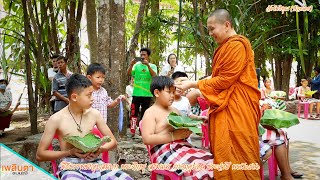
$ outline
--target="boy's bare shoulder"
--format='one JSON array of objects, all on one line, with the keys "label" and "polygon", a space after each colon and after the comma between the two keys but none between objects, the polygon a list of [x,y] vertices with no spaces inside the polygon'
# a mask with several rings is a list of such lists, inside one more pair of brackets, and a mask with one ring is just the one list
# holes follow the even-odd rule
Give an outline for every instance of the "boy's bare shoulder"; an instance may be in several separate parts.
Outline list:
[{"label": "boy's bare shoulder", "polygon": [[62,111],[64,110],[59,110],[61,111],[54,113],[56,114],[51,115],[48,121],[49,122],[53,123],[57,123],[63,119],[64,119],[64,118],[66,115],[67,114]]},{"label": "boy's bare shoulder", "polygon": [[151,116],[156,116],[156,114],[158,110],[153,104],[152,106],[148,108],[145,112],[146,115]]},{"label": "boy's bare shoulder", "polygon": [[85,113],[88,113],[88,115],[96,116],[101,114],[100,113],[97,109],[93,108],[88,108],[90,109],[87,109]]}]

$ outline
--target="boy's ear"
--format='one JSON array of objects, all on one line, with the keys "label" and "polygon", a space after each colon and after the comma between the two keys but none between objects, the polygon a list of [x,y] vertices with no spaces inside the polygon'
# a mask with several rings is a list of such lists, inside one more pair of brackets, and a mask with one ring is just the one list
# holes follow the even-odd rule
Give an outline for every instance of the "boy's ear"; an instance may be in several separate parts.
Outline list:
[{"label": "boy's ear", "polygon": [[76,102],[77,100],[77,94],[76,93],[72,93],[70,99],[72,101]]},{"label": "boy's ear", "polygon": [[159,97],[160,91],[157,89],[155,89],[154,92],[155,97]]},{"label": "boy's ear", "polygon": [[90,81],[92,76],[91,75],[86,75],[86,76]]}]

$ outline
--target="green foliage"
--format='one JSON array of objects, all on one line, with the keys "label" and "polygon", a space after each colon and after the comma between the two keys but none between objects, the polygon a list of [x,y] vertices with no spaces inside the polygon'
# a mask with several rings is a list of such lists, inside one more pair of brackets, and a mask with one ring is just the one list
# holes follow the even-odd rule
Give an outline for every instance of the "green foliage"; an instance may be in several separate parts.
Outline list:
[{"label": "green foliage", "polygon": [[[30,58],[32,63],[31,68],[33,82],[38,81],[39,83],[39,97],[48,97],[44,94],[51,94],[51,82],[48,80],[46,70],[51,66],[51,62],[49,60],[50,49],[53,49],[49,43],[52,37],[49,33],[49,28],[51,28],[51,34],[52,30],[51,23],[56,23],[57,31],[59,34],[59,46],[62,47],[63,39],[66,39],[66,27],[62,17],[61,9],[65,9],[64,5],[68,1],[53,0],[54,15],[55,19],[51,22],[49,11],[45,6],[47,5],[47,1],[31,0],[30,4],[32,9],[28,11],[29,13],[31,32],[29,39],[30,39]],[[24,21],[23,7],[22,6],[21,1],[3,0],[3,5],[6,16],[0,20],[1,38],[3,49],[1,53],[1,67],[7,67],[6,71],[14,74],[25,73],[25,62]],[[41,69],[42,71],[37,74],[37,69]],[[37,32],[40,32],[41,36],[37,37]]]},{"label": "green foliage", "polygon": [[4,9],[7,13],[7,16],[6,16],[0,20],[0,26],[2,30],[0,35],[2,40],[3,50],[1,53],[1,66],[4,67],[5,73],[9,72],[14,73],[18,72],[23,66],[23,63],[16,63],[22,59],[24,51],[24,40],[23,17],[22,19],[23,13],[21,5],[19,2],[6,0],[7,1],[3,1],[4,5]]}]

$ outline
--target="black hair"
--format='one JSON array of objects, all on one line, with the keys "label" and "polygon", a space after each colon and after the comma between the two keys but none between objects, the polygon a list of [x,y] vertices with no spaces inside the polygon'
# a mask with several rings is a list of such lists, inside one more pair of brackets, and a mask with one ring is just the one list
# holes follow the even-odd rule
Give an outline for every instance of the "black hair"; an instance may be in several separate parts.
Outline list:
[{"label": "black hair", "polygon": [[218,22],[223,23],[227,21],[229,21],[231,25],[232,28],[233,26],[233,20],[229,12],[230,11],[228,11],[225,9],[216,9],[209,15],[209,19],[211,17],[216,17],[216,20],[218,20]]},{"label": "black hair", "polygon": [[56,53],[54,54],[49,58],[51,59],[55,59],[59,57],[60,55]]},{"label": "black hair", "polygon": [[264,85],[267,81],[269,81],[271,82],[271,79],[267,78],[263,80]]},{"label": "black hair", "polygon": [[173,80],[174,80],[180,77],[187,77],[188,79],[188,75],[184,72],[176,71],[178,72],[174,72],[171,77]]},{"label": "black hair", "polygon": [[0,79],[0,83],[5,82],[7,86],[9,84],[7,80],[5,79]]},{"label": "black hair", "polygon": [[58,61],[61,59],[63,59],[66,64],[67,62],[67,58],[61,55],[60,54],[57,58],[57,62]]},{"label": "black hair", "polygon": [[140,51],[140,52],[145,51],[146,51],[149,57],[151,54],[151,50],[149,48],[143,47],[145,48],[141,48]]},{"label": "black hair", "polygon": [[160,91],[164,90],[166,86],[167,87],[169,88],[172,87],[174,85],[174,81],[170,78],[166,76],[157,76],[153,77],[150,87],[150,90],[153,96],[154,96],[154,90],[157,89]]},{"label": "black hair", "polygon": [[69,79],[67,80],[66,85],[66,91],[69,98],[73,92],[76,91],[79,93],[85,88],[90,87],[92,84],[90,80],[83,75],[75,73],[76,74],[71,75]]},{"label": "black hair", "polygon": [[106,70],[104,69],[106,68],[102,67],[104,66],[98,63],[92,63],[88,66],[87,71],[87,75],[92,75],[97,72],[99,72],[105,75]]},{"label": "black hair", "polygon": [[[176,54],[172,53],[170,54],[169,54],[167,58],[167,61],[170,65],[169,60],[170,56],[173,55],[177,58]],[[177,59],[176,61],[178,62]]]},{"label": "black hair", "polygon": [[316,72],[320,73],[320,67],[316,67],[315,66],[314,71],[318,71]]}]

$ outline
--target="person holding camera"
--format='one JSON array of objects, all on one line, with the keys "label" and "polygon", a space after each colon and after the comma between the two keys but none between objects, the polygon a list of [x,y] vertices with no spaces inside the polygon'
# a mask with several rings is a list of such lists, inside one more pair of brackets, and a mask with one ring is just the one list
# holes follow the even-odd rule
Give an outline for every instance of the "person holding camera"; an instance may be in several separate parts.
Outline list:
[{"label": "person holding camera", "polygon": [[167,59],[168,64],[167,64],[163,67],[161,72],[160,75],[165,76],[171,77],[171,75],[175,72],[179,71],[180,72],[185,72],[184,68],[183,67],[178,65],[177,62],[177,56],[175,54],[171,53],[171,55],[170,53]]},{"label": "person holding camera", "polygon": [[[136,58],[132,60],[127,71],[127,75],[130,76],[134,77],[133,90],[131,107],[130,126],[130,130],[133,137],[135,134],[135,132],[137,125],[142,118],[147,108],[149,108],[151,101],[152,95],[150,91],[150,85],[153,77],[157,75],[157,67],[155,64],[149,63],[149,57],[151,53],[151,50],[147,48],[142,48],[140,51],[140,58]],[[140,117],[138,120],[139,111],[140,113]],[[140,106],[141,108],[141,113],[140,110]]]}]

